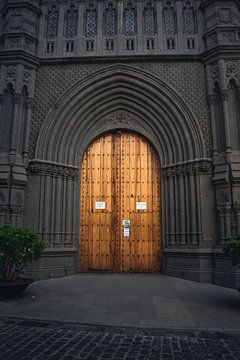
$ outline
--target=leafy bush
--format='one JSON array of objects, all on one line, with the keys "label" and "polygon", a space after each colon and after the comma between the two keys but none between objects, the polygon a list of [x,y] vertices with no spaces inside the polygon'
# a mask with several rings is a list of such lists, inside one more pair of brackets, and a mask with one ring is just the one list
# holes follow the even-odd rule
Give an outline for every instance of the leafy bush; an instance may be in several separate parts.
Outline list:
[{"label": "leafy bush", "polygon": [[38,259],[42,256],[45,249],[47,245],[47,242],[43,240],[39,240],[36,234],[32,230],[20,228],[10,225],[5,225],[0,228],[0,279],[7,281],[15,281],[19,273],[31,262]]},{"label": "leafy bush", "polygon": [[240,238],[229,238],[231,239],[227,239],[224,245],[223,250],[226,254],[230,254],[232,258],[232,262],[234,266],[235,265],[240,266]]}]

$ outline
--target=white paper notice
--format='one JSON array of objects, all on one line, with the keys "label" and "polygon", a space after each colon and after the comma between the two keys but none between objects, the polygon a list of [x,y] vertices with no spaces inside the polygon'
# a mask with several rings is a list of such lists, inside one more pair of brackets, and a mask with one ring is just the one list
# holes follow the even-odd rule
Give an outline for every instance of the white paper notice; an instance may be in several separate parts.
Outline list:
[{"label": "white paper notice", "polygon": [[95,207],[95,209],[105,209],[105,202],[96,202]]},{"label": "white paper notice", "polygon": [[122,222],[122,226],[123,225],[126,227],[130,226],[130,220],[123,220]]},{"label": "white paper notice", "polygon": [[129,237],[130,235],[130,231],[129,227],[124,227],[124,237]]},{"label": "white paper notice", "polygon": [[136,209],[139,210],[143,210],[147,209],[147,203],[145,202],[136,202]]}]

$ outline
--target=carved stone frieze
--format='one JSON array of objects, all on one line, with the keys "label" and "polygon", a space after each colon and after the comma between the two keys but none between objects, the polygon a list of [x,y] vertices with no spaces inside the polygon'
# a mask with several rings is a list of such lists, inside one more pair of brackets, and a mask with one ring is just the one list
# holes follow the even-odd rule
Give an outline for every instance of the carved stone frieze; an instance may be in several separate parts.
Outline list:
[{"label": "carved stone frieze", "polygon": [[198,160],[200,161],[195,161],[188,163],[184,163],[171,166],[167,166],[163,168],[162,172],[164,177],[168,178],[173,177],[183,176],[195,174],[211,174],[213,170],[212,162],[205,160]]},{"label": "carved stone frieze", "polygon": [[33,160],[29,163],[28,172],[34,174],[45,175],[53,177],[58,177],[70,179],[75,180],[78,178],[79,169],[76,167],[69,165],[60,164],[49,162]]}]

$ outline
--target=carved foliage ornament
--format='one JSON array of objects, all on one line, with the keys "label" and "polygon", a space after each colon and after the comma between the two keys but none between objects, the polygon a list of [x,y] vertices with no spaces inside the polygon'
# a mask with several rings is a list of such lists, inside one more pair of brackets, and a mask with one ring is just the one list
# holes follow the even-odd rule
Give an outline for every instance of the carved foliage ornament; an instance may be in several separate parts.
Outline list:
[{"label": "carved foliage ornament", "polygon": [[173,177],[184,176],[194,174],[199,174],[203,173],[204,174],[208,173],[212,173],[212,163],[207,161],[195,161],[195,162],[177,165],[175,166],[167,167],[163,168],[163,176],[167,178]]},{"label": "carved foliage ornament", "polygon": [[75,180],[77,179],[79,171],[77,167],[70,166],[64,165],[56,164],[45,162],[36,161],[32,161],[29,165],[29,172],[35,174],[47,175],[53,177],[60,177]]},{"label": "carved foliage ornament", "polygon": [[220,22],[224,23],[228,24],[226,23],[231,23],[232,21],[231,7],[221,7],[219,10],[219,14],[218,12]]}]

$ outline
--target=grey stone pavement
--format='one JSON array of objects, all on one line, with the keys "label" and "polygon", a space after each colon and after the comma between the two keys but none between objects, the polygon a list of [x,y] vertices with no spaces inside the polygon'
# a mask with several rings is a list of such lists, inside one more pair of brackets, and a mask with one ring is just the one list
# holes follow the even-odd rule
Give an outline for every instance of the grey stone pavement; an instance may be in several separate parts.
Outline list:
[{"label": "grey stone pavement", "polygon": [[0,301],[0,360],[29,359],[33,360],[112,359],[137,359],[208,360],[240,360],[240,293],[234,290],[213,285],[197,283],[162,275],[79,274],[69,277],[39,281],[30,285],[21,299]]}]

